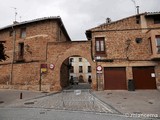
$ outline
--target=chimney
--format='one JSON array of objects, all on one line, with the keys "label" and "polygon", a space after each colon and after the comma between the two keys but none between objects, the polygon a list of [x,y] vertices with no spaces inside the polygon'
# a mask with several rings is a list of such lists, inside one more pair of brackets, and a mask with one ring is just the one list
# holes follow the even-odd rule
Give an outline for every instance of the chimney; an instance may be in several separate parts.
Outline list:
[{"label": "chimney", "polygon": [[14,21],[13,20],[13,24],[18,24],[20,22]]},{"label": "chimney", "polygon": [[139,13],[139,6],[136,6],[137,12],[138,15]]},{"label": "chimney", "polygon": [[106,24],[111,23],[111,18],[106,18]]}]

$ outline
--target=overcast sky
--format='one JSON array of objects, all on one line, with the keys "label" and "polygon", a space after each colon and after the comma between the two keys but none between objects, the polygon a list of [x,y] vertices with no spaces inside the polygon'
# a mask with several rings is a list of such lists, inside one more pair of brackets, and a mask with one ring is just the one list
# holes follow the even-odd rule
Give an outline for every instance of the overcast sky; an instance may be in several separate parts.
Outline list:
[{"label": "overcast sky", "polygon": [[68,32],[68,33],[72,40],[77,40],[86,39],[85,32],[86,30],[104,23],[106,18],[110,17],[112,21],[113,21],[133,15],[136,13],[135,6],[133,1],[135,1],[136,5],[140,6],[140,13],[147,12],[153,12],[160,11],[160,0],[4,0],[0,0],[0,27],[3,27],[12,24],[14,20],[14,7],[17,8],[17,21],[20,21],[20,15],[21,17],[21,22],[38,18],[52,16],[60,16]]}]

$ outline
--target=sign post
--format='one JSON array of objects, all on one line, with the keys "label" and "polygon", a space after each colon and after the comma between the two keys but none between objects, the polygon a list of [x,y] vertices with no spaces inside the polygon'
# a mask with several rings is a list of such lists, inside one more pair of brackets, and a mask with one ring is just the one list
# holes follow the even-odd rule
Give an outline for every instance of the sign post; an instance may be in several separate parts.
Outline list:
[{"label": "sign post", "polygon": [[98,90],[102,90],[103,88],[102,75],[102,66],[100,65],[99,64],[96,68],[97,76],[98,84],[97,82],[98,86]]},{"label": "sign post", "polygon": [[41,91],[42,78],[42,75],[47,72],[47,64],[41,64],[40,67],[40,74],[39,87],[39,91]]},{"label": "sign post", "polygon": [[96,69],[97,71],[97,73],[102,73],[102,66],[100,65],[98,65]]}]

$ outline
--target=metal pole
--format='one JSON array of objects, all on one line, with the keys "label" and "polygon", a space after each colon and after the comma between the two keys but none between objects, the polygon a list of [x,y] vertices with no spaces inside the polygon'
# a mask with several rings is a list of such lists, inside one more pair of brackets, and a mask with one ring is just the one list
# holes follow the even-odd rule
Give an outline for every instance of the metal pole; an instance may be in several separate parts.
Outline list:
[{"label": "metal pole", "polygon": [[39,91],[41,91],[41,84],[42,78],[41,67],[40,69],[40,74],[39,87]]},{"label": "metal pole", "polygon": [[15,46],[16,36],[16,32],[14,28],[13,27],[12,25],[13,35],[13,51],[12,56],[11,65],[10,78],[10,85],[12,85],[13,79],[13,66],[15,53]]},{"label": "metal pole", "polygon": [[[97,88],[97,92],[99,88],[99,86],[98,83],[99,85],[98,81],[99,83],[98,79],[97,68],[96,71],[96,76]],[[97,61],[95,59],[96,65],[96,69],[97,67]]]},{"label": "metal pole", "polygon": [[22,96],[22,91],[20,94],[20,99],[24,98]]}]

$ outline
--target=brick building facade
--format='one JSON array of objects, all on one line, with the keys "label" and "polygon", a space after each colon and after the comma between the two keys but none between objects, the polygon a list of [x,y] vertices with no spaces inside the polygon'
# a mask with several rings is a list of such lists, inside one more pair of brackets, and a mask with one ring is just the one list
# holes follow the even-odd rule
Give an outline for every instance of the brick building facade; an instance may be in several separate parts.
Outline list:
[{"label": "brick building facade", "polygon": [[102,72],[97,73],[98,85],[98,90],[107,89],[105,90],[112,89],[128,89],[128,84],[133,83],[135,84],[135,89],[157,89],[160,85],[160,28],[160,13],[144,13],[140,14],[126,18],[113,22],[107,21],[107,23],[101,25],[86,31],[86,35],[88,39],[92,41],[91,45],[92,47],[92,59],[96,62],[97,66],[102,67]]},{"label": "brick building facade", "polygon": [[[33,20],[14,24],[0,29],[0,41],[5,41],[6,53],[9,57],[6,61],[0,62],[0,88],[13,89],[38,90],[47,91],[60,90],[69,85],[69,57],[84,57],[91,65],[92,88],[100,90],[109,89],[128,89],[128,83],[134,80],[136,90],[137,89],[157,89],[160,85],[160,21],[160,13],[144,13],[113,22],[106,23],[86,31],[88,41],[77,41],[75,42],[71,41],[60,17],[52,17]],[[100,67],[98,70],[96,66]]]},{"label": "brick building facade", "polygon": [[[86,58],[94,67],[94,62],[92,62],[90,55],[90,42],[71,42],[71,41],[60,17],[51,17],[47,18],[38,19],[20,23],[16,23],[14,24],[0,29],[0,40],[5,41],[6,53],[9,57],[6,61],[0,62],[0,88],[35,90],[49,91],[56,90],[60,90],[69,84],[69,77],[68,73],[69,69],[68,70],[69,64],[69,57],[77,55]],[[95,72],[94,68],[92,71]],[[46,71],[42,74],[40,73]],[[97,83],[95,83],[95,81],[93,85]]]}]

